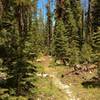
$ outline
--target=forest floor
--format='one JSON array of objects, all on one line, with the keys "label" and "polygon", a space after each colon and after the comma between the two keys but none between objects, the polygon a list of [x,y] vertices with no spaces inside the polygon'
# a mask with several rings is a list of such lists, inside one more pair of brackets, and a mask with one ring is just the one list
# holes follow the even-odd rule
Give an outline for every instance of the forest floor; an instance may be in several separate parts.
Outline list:
[{"label": "forest floor", "polygon": [[94,72],[87,73],[83,73],[80,75],[76,75],[70,74],[72,75],[66,75],[63,77],[61,77],[62,75],[67,73],[71,71],[72,69],[73,68],[69,68],[65,66],[56,66],[50,65],[52,61],[52,58],[49,56],[45,56],[39,59],[43,59],[39,62],[40,64],[43,68],[44,69],[43,73],[38,74],[41,78],[40,77],[40,82],[41,86],[40,84],[39,87],[41,92],[39,93],[43,95],[39,96],[40,99],[37,100],[100,100],[100,89],[99,89],[100,87],[92,87],[92,85],[89,85],[89,87],[86,87],[82,85],[82,82],[84,82],[89,79],[90,79],[94,76],[96,75],[96,70],[92,71]]},{"label": "forest floor", "polygon": [[[95,84],[90,80],[94,77],[95,78],[97,72],[95,68],[94,70],[88,72],[84,72],[84,71],[77,74],[73,73],[69,74],[68,73],[73,71],[73,68],[72,68],[68,66],[59,65],[55,65],[53,62],[53,58],[50,56],[43,56],[38,58],[36,62],[33,62],[37,65],[38,69],[36,85],[37,89],[36,90],[36,99],[34,100],[100,100],[100,82]],[[1,88],[0,89],[0,93],[1,95],[3,91],[9,91]],[[27,97],[20,98],[18,100],[24,100],[28,100]],[[15,96],[14,98],[12,95],[11,98],[8,100],[17,100]],[[9,94],[4,94],[4,97],[8,95]]]}]

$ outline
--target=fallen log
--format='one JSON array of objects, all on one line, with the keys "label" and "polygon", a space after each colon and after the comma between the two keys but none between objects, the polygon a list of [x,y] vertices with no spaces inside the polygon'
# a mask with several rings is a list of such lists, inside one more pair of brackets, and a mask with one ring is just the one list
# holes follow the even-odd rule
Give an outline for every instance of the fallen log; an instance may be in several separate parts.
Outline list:
[{"label": "fallen log", "polygon": [[98,68],[96,66],[92,68],[88,68],[88,70],[81,69],[75,70],[73,70],[67,73],[62,75],[63,77],[67,75],[73,74],[78,75],[84,72],[90,72],[91,70],[91,72],[95,70],[96,69]]}]

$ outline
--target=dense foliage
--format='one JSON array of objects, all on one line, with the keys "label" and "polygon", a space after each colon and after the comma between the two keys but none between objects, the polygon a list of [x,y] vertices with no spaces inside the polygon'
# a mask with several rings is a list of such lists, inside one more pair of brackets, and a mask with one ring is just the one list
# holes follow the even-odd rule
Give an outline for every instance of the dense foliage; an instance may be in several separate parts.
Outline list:
[{"label": "dense foliage", "polygon": [[[100,76],[100,0],[89,0],[88,9],[86,13],[84,15],[83,10],[83,9],[81,5],[81,0],[56,0],[55,3],[51,0],[48,0],[47,4],[42,7],[43,8],[38,8],[38,0],[0,0],[0,73],[4,72],[5,74],[6,72],[6,77],[3,81],[4,85],[0,80],[0,86],[3,86],[3,88],[7,88],[8,90],[7,92],[10,97],[10,95],[19,96],[26,96],[34,98],[35,89],[36,89],[35,83],[37,79],[36,78],[37,67],[33,63],[39,55],[41,53],[44,55],[49,54],[47,55],[52,55],[52,57],[56,60],[54,61],[60,60],[61,63],[65,65],[74,66],[78,64],[80,64],[87,63],[85,64],[92,63],[97,64],[98,68],[98,76]],[[54,4],[54,8],[52,8],[52,4]],[[44,5],[43,1],[42,2]]]}]

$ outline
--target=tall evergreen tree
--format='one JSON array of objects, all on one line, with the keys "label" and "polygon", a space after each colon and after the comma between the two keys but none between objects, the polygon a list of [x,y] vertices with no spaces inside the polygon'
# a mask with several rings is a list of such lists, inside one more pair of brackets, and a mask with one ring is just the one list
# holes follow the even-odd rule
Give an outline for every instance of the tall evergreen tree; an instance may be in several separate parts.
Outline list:
[{"label": "tall evergreen tree", "polygon": [[[10,84],[10,86],[15,92],[15,94],[20,95],[28,95],[26,94],[30,91],[30,87],[34,87],[34,86],[31,82],[33,78],[31,77],[34,77],[35,67],[31,65],[26,61],[29,60],[29,50],[27,51],[26,47],[27,47],[26,45],[28,41],[30,28],[31,22],[29,21],[32,21],[30,16],[32,15],[31,8],[31,0],[29,3],[29,1],[27,2],[26,0],[24,1],[14,0],[16,1],[6,0],[8,1],[3,1],[3,4],[5,9],[4,14],[0,23],[1,29],[0,31],[2,35],[0,35],[0,39],[1,37],[3,41],[1,45],[0,43],[0,50],[3,51],[1,50],[5,51],[4,56],[3,54],[0,58],[2,58],[3,62],[3,67],[4,65],[7,69],[7,75],[8,73],[7,81],[8,89]],[[13,84],[10,83],[13,82]]]},{"label": "tall evergreen tree", "polygon": [[68,0],[66,2],[65,0],[62,7],[63,9],[63,19],[66,30],[66,36],[68,36],[68,39],[70,51],[70,55],[69,60],[70,58],[70,63],[74,62],[73,63],[73,64],[79,61],[73,61],[73,57],[74,59],[78,59],[76,58],[79,57],[79,46],[78,37],[79,39],[78,29],[74,14],[73,15],[74,10],[72,13],[71,2]]},{"label": "tall evergreen tree", "polygon": [[63,61],[64,65],[66,65],[66,58],[67,56],[66,55],[67,51],[66,53],[67,49],[67,47],[66,49],[67,45],[65,35],[65,29],[64,24],[62,19],[58,19],[60,20],[56,20],[55,31],[53,37],[53,47],[54,51],[53,49],[53,54],[56,60],[60,60]]},{"label": "tall evergreen tree", "polygon": [[87,22],[87,33],[86,34],[87,42],[90,42],[91,45],[92,41],[92,36],[95,31],[95,33],[98,32],[98,28],[100,27],[100,16],[99,18],[100,14],[100,8],[99,3],[100,5],[100,1],[98,0],[94,1],[96,0],[89,0],[88,9]]},{"label": "tall evergreen tree", "polygon": [[[52,19],[51,6],[51,2],[52,1],[48,0],[48,4],[46,5],[47,11],[47,27],[46,27],[48,35],[47,36],[47,45],[50,50],[50,48],[52,40]],[[50,54],[50,51],[49,52]]]},{"label": "tall evergreen tree", "polygon": [[91,44],[92,40],[91,36],[92,38],[91,34],[92,36],[93,31],[92,28],[92,24],[91,11],[91,3],[92,5],[91,0],[89,0],[88,9],[87,17],[85,18],[87,18],[86,25],[87,23],[86,27],[87,25],[86,33],[85,37],[87,42],[90,44]]},{"label": "tall evergreen tree", "polygon": [[66,65],[67,55],[67,46],[68,46],[67,42],[68,44],[67,40],[67,36],[64,34],[66,33],[65,26],[63,22],[63,18],[62,20],[63,17],[62,16],[63,12],[62,14],[63,11],[62,6],[63,2],[62,1],[64,0],[59,1],[61,0],[57,0],[56,3],[56,14],[55,12],[56,16],[56,20],[55,27],[53,35],[53,54],[56,60],[61,60],[62,61],[64,65]]},{"label": "tall evergreen tree", "polygon": [[75,1],[77,0],[70,0],[71,7],[72,11],[75,21],[77,28],[78,37],[80,48],[81,49],[83,41],[83,29],[82,31],[83,26],[82,21],[83,23],[82,19],[83,20],[82,16],[83,16],[82,6],[81,5],[81,1],[79,0]]},{"label": "tall evergreen tree", "polygon": [[33,67],[26,61],[29,59],[29,56],[28,56],[30,52],[29,51],[28,52],[26,48],[26,44],[28,41],[29,35],[28,35],[30,31],[31,24],[30,24],[32,20],[30,16],[32,16],[32,10],[31,12],[32,7],[31,9],[32,5],[32,1],[31,0],[29,1],[23,0],[25,1],[19,1],[19,4],[17,0],[16,2],[15,9],[15,15],[19,17],[16,18],[16,21],[18,26],[19,40],[18,45],[19,47],[17,53],[18,51],[18,56],[16,57],[18,57],[16,61],[15,67],[17,68],[15,72],[17,73],[15,74],[16,80],[17,88],[16,92],[18,96],[19,95],[22,94],[23,90],[24,92],[23,87],[25,88],[26,85],[28,85],[30,88],[29,88],[26,88],[29,93],[30,91],[30,89],[31,87],[32,88],[35,86],[31,83],[33,80],[34,74],[35,70],[33,69],[36,67],[31,68]]},{"label": "tall evergreen tree", "polygon": [[92,44],[94,51],[96,57],[95,57],[94,61],[98,62],[97,63],[98,69],[99,78],[100,76],[100,0],[91,0],[91,9],[89,10],[91,10],[90,14],[91,12],[92,22]]},{"label": "tall evergreen tree", "polygon": [[92,15],[91,13],[92,17],[92,24],[93,32],[97,32],[98,31],[98,27],[100,27],[100,1],[98,0],[91,0],[91,4],[92,2],[91,7],[91,11]]}]

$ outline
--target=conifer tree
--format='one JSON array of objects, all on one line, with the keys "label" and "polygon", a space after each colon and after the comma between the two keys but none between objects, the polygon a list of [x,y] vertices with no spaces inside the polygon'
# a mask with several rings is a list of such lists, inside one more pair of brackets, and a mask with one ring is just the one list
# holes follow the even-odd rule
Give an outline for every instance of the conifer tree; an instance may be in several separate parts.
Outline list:
[{"label": "conifer tree", "polygon": [[86,40],[88,43],[92,45],[91,42],[92,44],[92,37],[93,33],[98,31],[98,27],[100,27],[100,23],[99,25],[100,21],[100,17],[99,19],[100,13],[100,5],[99,7],[100,1],[98,0],[89,0],[88,9],[87,22],[87,27]]},{"label": "conifer tree", "polygon": [[98,32],[94,32],[92,36],[92,46],[94,50],[95,55],[94,58],[94,62],[97,62],[98,71],[98,75],[100,78],[100,29],[98,27]]},{"label": "conifer tree", "polygon": [[82,58],[82,62],[85,63],[91,63],[93,59],[92,60],[93,54],[93,50],[90,44],[86,43],[85,42],[82,46],[81,54]]},{"label": "conifer tree", "polygon": [[[1,45],[0,43],[0,50],[2,51],[2,50],[6,52],[0,57],[3,61],[3,66],[5,66],[7,70],[7,82],[8,90],[10,86],[15,92],[14,91],[14,95],[27,95],[28,91],[30,94],[30,88],[32,88],[35,86],[32,84],[31,83],[34,78],[35,67],[28,62],[26,61],[29,60],[29,54],[30,52],[27,48],[26,50],[28,39],[30,36],[29,34],[31,22],[29,21],[31,21],[30,17],[32,13],[31,14],[30,6],[31,8],[30,2],[16,0],[16,1],[7,0],[7,2],[5,1],[3,1],[3,4],[5,8],[4,14],[0,23],[1,29],[0,31],[2,35],[0,35],[0,39],[1,37],[3,41]],[[13,84],[10,83],[13,82]],[[1,54],[2,52],[0,52]]]},{"label": "conifer tree", "polygon": [[89,10],[91,10],[92,24],[92,45],[94,50],[95,56],[95,57],[94,61],[97,62],[98,70],[98,74],[100,78],[100,62],[99,64],[100,60],[100,0],[91,0],[91,9]]},{"label": "conifer tree", "polygon": [[92,41],[92,35],[93,31],[92,26],[92,20],[91,16],[92,18],[91,13],[91,7],[92,5],[91,0],[89,0],[88,8],[88,12],[86,18],[87,18],[86,23],[86,30],[85,39],[90,45]]},{"label": "conifer tree", "polygon": [[53,37],[53,47],[54,51],[53,49],[53,54],[56,60],[60,60],[63,61],[64,64],[66,64],[66,58],[67,56],[66,55],[67,51],[66,53],[67,48],[65,47],[67,47],[66,38],[64,34],[65,34],[65,29],[64,24],[62,19],[58,19],[60,20],[56,20],[55,31]]},{"label": "conifer tree", "polygon": [[[17,4],[18,1],[16,1],[15,9],[15,13],[18,17],[17,16],[16,21],[19,23],[17,24],[18,26],[19,40],[18,45],[19,47],[17,53],[18,51],[18,55],[16,61],[15,68],[17,68],[15,72],[16,73],[14,77],[16,77],[16,86],[17,84],[16,88],[17,87],[16,91],[17,95],[21,95],[20,94],[22,95],[25,90],[24,89],[28,90],[27,91],[25,94],[27,95],[27,92],[31,93],[30,88],[33,88],[34,86],[32,82],[35,79],[31,78],[34,77],[35,68],[34,65],[32,69],[32,67],[27,61],[29,58],[29,53],[31,52],[27,51],[26,46],[26,44],[28,41],[30,29],[30,24],[32,20],[30,16],[32,16],[32,12],[31,9],[32,5],[32,1],[31,0],[27,2],[26,0],[23,1],[19,1],[21,2]],[[26,89],[25,87],[28,85],[28,86]]]},{"label": "conifer tree", "polygon": [[[70,54],[69,52],[70,56],[69,57],[70,61],[69,61],[71,65],[72,63],[75,64],[77,62],[79,62],[77,58],[79,57],[79,46],[78,37],[79,39],[78,30],[77,23],[76,23],[73,12],[72,13],[71,2],[69,0],[65,0],[67,1],[64,1],[63,6],[63,19],[66,31],[66,33],[65,33],[68,38],[68,40],[69,46],[68,46],[70,49]],[[77,61],[73,61],[73,59],[77,59]]]},{"label": "conifer tree", "polygon": [[89,12],[93,14],[91,14],[92,20],[92,24],[93,32],[97,32],[98,31],[98,27],[100,27],[100,1],[98,0],[90,0],[92,4],[91,5],[91,10],[90,8],[91,12]]},{"label": "conifer tree", "polygon": [[47,38],[48,36],[47,40],[47,44],[50,50],[50,48],[52,40],[52,20],[51,7],[51,2],[52,1],[48,0],[48,4],[46,5],[47,11],[47,28],[46,26],[47,30],[47,34],[48,32]]},{"label": "conifer tree", "polygon": [[82,27],[83,27],[82,22],[83,18],[82,20],[83,13],[82,10],[81,1],[79,0],[70,0],[71,7],[72,11],[75,21],[77,29],[78,37],[79,44],[80,48],[81,49],[83,41],[83,33],[82,30],[83,32]]}]

